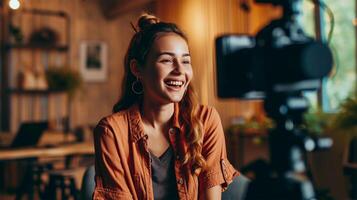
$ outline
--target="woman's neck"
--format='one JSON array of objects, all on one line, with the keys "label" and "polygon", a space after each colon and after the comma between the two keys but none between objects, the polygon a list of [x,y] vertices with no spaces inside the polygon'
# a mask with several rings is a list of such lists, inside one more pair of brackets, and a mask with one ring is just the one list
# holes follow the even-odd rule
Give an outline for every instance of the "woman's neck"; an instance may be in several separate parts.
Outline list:
[{"label": "woman's neck", "polygon": [[171,103],[163,105],[156,104],[152,102],[148,101],[145,101],[145,98],[142,103],[141,111],[142,117],[143,122],[146,124],[151,126],[156,129],[157,128],[161,128],[167,125],[171,119],[173,115],[174,111],[174,103]]}]

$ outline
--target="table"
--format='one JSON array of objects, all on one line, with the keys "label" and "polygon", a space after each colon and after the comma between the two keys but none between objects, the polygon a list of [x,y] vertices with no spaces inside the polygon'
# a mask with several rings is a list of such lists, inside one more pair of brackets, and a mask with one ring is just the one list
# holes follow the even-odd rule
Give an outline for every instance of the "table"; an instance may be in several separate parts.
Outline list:
[{"label": "table", "polygon": [[21,159],[42,158],[58,157],[65,156],[79,155],[94,154],[94,148],[93,143],[89,142],[85,142],[81,143],[72,143],[49,147],[36,147],[24,148],[12,149],[0,150],[0,161],[15,160]]},{"label": "table", "polygon": [[[56,145],[66,143],[71,143],[76,141],[75,135],[71,133],[67,134],[62,132],[63,131],[56,131],[49,130],[45,131],[39,140],[37,146]],[[4,132],[0,132],[0,145],[3,146],[9,146],[14,138],[16,134],[17,133]]]},{"label": "table", "polygon": [[[48,158],[59,157],[63,157],[70,158],[74,156],[90,155],[94,155],[94,146],[92,142],[83,142],[79,143],[72,143],[64,144],[48,147],[33,147],[12,149],[0,150],[0,163],[9,161],[18,160],[25,160],[29,162],[27,163],[35,162],[39,159]],[[31,177],[33,177],[34,173],[28,169],[24,176],[25,176],[24,181],[20,183],[19,191],[17,193],[16,199],[21,199],[24,194],[27,193],[29,194],[29,199],[33,199],[34,191],[33,187],[34,185],[33,181],[31,181]]]}]

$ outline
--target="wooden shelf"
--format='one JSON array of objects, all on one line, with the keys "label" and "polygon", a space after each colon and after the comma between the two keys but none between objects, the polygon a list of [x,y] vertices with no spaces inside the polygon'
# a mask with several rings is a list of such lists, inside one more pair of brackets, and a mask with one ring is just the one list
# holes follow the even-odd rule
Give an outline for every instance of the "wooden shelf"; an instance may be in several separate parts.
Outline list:
[{"label": "wooden shelf", "polygon": [[9,89],[6,91],[10,94],[23,95],[44,95],[55,94],[64,93],[67,91],[59,90],[35,90],[37,89],[32,90],[16,89]]},{"label": "wooden shelf", "polygon": [[[29,90],[17,88],[16,83],[20,80],[16,80],[12,83],[7,77],[16,78],[13,76],[19,74],[22,65],[31,63],[32,67],[38,66],[44,68],[59,63],[68,66],[71,58],[70,53],[71,46],[70,35],[71,22],[70,17],[66,12],[61,11],[33,9],[20,9],[20,10],[5,12],[0,12],[0,21],[6,28],[12,23],[22,31],[24,40],[20,42],[15,41],[12,34],[7,29],[1,30],[3,40],[0,47],[3,50],[0,56],[1,64],[0,80],[4,80],[0,85],[0,107],[2,108],[0,114],[0,130],[15,131],[19,124],[26,120],[49,119],[49,117],[54,118],[59,121],[65,116],[69,118],[70,113],[68,108],[69,100],[67,91],[59,90],[39,90],[35,89]],[[31,35],[34,34],[37,28],[45,25],[49,23],[53,24],[53,30],[59,36],[53,42],[41,43],[42,40],[37,42],[31,40]],[[20,21],[29,17],[39,19],[32,22],[27,20]],[[52,108],[52,104],[59,104],[60,103],[61,107]],[[21,19],[18,24],[15,20]],[[62,104],[67,104],[67,106],[62,106]],[[66,112],[62,112],[65,108]]]},{"label": "wooden shelf", "polygon": [[51,51],[63,51],[63,52],[68,50],[69,49],[68,45],[52,45],[34,44],[6,44],[6,48],[9,49],[37,49]]}]

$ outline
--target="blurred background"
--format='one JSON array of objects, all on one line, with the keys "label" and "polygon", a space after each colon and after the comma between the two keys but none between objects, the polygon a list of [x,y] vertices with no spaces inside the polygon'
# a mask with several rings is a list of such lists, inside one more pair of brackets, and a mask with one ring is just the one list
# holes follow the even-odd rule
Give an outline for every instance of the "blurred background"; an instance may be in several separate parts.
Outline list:
[{"label": "blurred background", "polygon": [[[188,35],[194,73],[193,84],[197,92],[201,103],[214,106],[220,114],[225,131],[229,159],[237,169],[241,169],[256,159],[263,158],[268,159],[267,131],[272,125],[271,120],[266,116],[262,100],[219,99],[216,94],[215,37],[225,34],[245,34],[254,35],[271,21],[282,16],[281,8],[268,4],[258,4],[251,0],[0,0],[0,43],[1,47],[0,68],[0,143],[4,148],[0,148],[0,199],[30,198],[39,199],[73,198],[79,195],[84,171],[93,164],[92,129],[101,118],[110,114],[113,105],[119,98],[124,71],[123,59],[131,37],[134,33],[130,23],[136,23],[136,19],[144,12],[152,13],[162,20],[177,23]],[[321,91],[305,93],[311,104],[309,112],[305,116],[304,126],[312,136],[329,136],[335,141],[331,150],[307,153],[307,158],[311,179],[318,191],[319,199],[353,199],[351,192],[356,192],[357,147],[352,145],[357,135],[356,64],[356,0],[323,0],[329,9],[316,6],[312,0],[302,0],[303,15],[301,21],[303,29],[312,37],[329,37],[335,63],[333,70],[324,82]],[[320,18],[322,23],[317,23],[316,18]],[[333,27],[333,35],[329,34]]]}]

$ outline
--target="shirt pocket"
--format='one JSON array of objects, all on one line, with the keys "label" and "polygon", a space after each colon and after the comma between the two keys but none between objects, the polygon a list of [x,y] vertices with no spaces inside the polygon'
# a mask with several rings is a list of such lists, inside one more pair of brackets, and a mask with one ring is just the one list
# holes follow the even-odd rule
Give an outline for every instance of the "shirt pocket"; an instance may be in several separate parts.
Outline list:
[{"label": "shirt pocket", "polygon": [[122,199],[131,200],[133,199],[132,195],[128,192],[120,191],[114,189],[108,188],[99,188],[97,187],[94,192],[93,197],[94,200],[113,200]]}]

